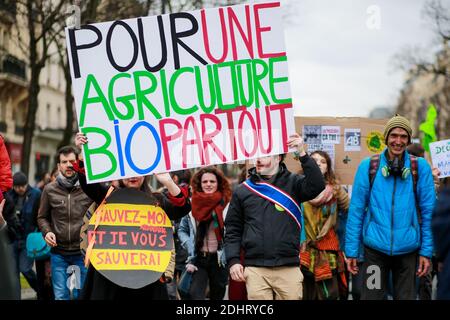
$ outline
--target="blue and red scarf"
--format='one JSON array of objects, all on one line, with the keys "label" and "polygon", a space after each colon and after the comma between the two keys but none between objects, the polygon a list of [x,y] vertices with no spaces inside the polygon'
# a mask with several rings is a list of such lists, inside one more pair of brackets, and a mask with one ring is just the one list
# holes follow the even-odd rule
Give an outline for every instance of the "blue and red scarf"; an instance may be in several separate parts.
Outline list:
[{"label": "blue and red scarf", "polygon": [[247,188],[261,197],[277,205],[285,210],[297,224],[301,230],[302,224],[302,212],[299,206],[293,198],[288,194],[284,191],[271,184],[263,182],[259,182],[255,183],[248,179],[242,184]]}]

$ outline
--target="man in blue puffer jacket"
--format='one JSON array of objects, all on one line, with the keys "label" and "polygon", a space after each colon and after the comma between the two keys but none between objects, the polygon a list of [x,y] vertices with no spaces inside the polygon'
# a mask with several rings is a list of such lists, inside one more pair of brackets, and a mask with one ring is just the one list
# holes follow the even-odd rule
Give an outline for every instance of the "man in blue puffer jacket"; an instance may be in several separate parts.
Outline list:
[{"label": "man in blue puffer jacket", "polygon": [[362,268],[363,276],[362,299],[379,300],[384,299],[388,274],[392,271],[394,287],[394,299],[415,299],[415,284],[416,274],[423,277],[428,271],[433,249],[433,244],[431,226],[431,219],[436,197],[431,169],[425,159],[417,157],[417,183],[416,187],[417,201],[414,189],[413,176],[411,172],[411,159],[406,149],[407,145],[411,142],[412,131],[409,121],[405,118],[397,115],[388,121],[384,133],[385,142],[387,147],[379,157],[378,167],[371,184],[369,171],[371,164],[371,158],[364,159],[359,166],[355,178],[347,225],[345,250],[348,268],[351,273],[355,274],[359,271],[356,264],[359,255],[360,241],[363,241],[365,258]]}]

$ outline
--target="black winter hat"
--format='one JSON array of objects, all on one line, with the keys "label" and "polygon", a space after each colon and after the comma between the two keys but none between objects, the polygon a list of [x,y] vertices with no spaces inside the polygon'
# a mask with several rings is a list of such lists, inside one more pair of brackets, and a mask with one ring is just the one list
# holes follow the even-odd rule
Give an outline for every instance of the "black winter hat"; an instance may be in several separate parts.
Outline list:
[{"label": "black winter hat", "polygon": [[28,181],[26,176],[25,174],[21,172],[18,172],[13,175],[13,185],[16,186],[23,186],[27,185]]}]

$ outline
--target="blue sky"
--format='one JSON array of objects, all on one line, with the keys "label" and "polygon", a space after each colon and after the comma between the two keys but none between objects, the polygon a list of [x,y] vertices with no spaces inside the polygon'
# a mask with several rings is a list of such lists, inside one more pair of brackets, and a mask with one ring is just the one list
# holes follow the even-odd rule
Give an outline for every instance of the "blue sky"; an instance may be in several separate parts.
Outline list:
[{"label": "blue sky", "polygon": [[[429,53],[433,51],[431,47],[434,37],[431,27],[422,17],[422,10],[425,0],[281,0],[286,16],[284,25],[292,95],[297,115],[306,116],[367,116],[371,109],[377,106],[395,106],[405,76],[403,72],[395,69],[392,63],[392,57],[406,46],[419,46],[430,48]],[[367,11],[369,7],[379,13],[379,29],[367,27],[367,22],[376,23],[377,13]]]}]

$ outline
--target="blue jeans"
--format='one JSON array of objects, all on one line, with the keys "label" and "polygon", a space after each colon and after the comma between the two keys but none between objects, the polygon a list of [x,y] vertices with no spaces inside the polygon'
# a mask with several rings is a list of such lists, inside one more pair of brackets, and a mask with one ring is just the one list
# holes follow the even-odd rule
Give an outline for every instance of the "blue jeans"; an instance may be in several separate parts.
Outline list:
[{"label": "blue jeans", "polygon": [[[80,291],[83,286],[87,271],[87,270],[84,266],[82,254],[74,255],[69,255],[65,256],[60,254],[52,253],[51,256],[52,281],[55,300],[71,300],[70,289],[68,288],[72,288],[72,299],[75,300],[78,298]],[[69,276],[74,272],[74,278],[71,277],[73,281],[69,281]]]},{"label": "blue jeans", "polygon": [[32,289],[33,289],[37,292],[38,290],[36,273],[33,270],[34,259],[29,258],[26,251],[25,240],[16,240],[13,246],[17,271],[17,276],[20,280],[20,273],[22,273]]}]

